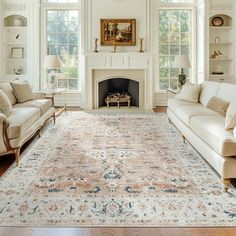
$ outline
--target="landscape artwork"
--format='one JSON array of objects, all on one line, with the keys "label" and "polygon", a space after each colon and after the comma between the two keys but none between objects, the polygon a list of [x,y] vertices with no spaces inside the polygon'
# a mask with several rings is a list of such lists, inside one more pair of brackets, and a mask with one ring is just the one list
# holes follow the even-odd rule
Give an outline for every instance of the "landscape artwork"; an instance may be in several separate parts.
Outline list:
[{"label": "landscape artwork", "polygon": [[101,45],[104,46],[111,46],[115,45],[120,46],[135,46],[136,44],[136,20],[134,19],[101,19]]}]

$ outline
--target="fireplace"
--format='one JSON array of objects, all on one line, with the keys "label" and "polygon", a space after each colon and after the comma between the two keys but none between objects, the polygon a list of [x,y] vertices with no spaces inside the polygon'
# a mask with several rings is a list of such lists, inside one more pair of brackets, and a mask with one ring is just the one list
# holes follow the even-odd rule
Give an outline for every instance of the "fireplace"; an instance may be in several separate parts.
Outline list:
[{"label": "fireplace", "polygon": [[99,107],[110,106],[114,105],[115,106],[128,106],[128,107],[132,106],[139,107],[139,82],[126,78],[112,78],[99,82],[98,85],[98,99]]}]

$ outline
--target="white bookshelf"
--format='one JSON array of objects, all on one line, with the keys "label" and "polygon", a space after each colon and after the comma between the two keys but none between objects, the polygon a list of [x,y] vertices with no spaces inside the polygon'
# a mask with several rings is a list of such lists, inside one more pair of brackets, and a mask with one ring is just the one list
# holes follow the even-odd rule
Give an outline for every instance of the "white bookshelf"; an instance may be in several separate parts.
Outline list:
[{"label": "white bookshelf", "polygon": [[[210,0],[208,11],[208,39],[207,43],[208,47],[208,58],[207,62],[208,66],[208,79],[213,81],[220,82],[235,83],[235,45],[234,14],[235,2],[230,0],[223,1]],[[223,24],[218,26],[214,25],[213,20],[217,17],[223,20]]]},{"label": "white bookshelf", "polygon": [[[27,52],[28,48],[28,22],[26,17],[22,15],[16,14],[12,14],[4,17],[3,20],[3,32],[4,30],[3,39],[3,78],[4,81],[12,81],[16,79],[27,79],[28,54]],[[14,70],[16,68],[21,68],[20,74],[16,74]]]}]

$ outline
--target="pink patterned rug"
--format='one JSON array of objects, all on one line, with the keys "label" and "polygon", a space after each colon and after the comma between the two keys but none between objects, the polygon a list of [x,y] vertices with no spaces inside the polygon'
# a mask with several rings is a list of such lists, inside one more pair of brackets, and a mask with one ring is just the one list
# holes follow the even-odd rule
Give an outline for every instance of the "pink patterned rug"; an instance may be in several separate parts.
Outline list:
[{"label": "pink patterned rug", "polygon": [[192,226],[236,226],[236,189],[231,187],[228,193],[223,193],[220,178],[190,145],[183,143],[179,132],[168,122],[165,114],[144,113],[114,114],[75,112],[73,113],[65,113],[59,117],[56,125],[49,125],[40,139],[36,139],[32,145],[23,153],[19,167],[14,166],[1,178],[0,191],[0,226],[67,226],[71,227],[90,226],[130,226],[134,227],[145,226],[165,227]]}]

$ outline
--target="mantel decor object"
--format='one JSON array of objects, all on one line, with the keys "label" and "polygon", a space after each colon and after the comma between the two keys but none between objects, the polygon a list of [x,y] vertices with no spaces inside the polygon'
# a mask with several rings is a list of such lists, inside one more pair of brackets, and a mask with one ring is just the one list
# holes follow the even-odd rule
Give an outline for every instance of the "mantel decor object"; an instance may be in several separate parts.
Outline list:
[{"label": "mantel decor object", "polygon": [[98,38],[95,38],[94,41],[94,51],[92,52],[97,53],[98,53]]},{"label": "mantel decor object", "polygon": [[144,39],[142,38],[140,38],[139,43],[140,45],[139,46],[140,48],[139,53],[144,53],[143,47],[143,43]]},{"label": "mantel decor object", "polygon": [[119,46],[135,46],[136,44],[136,20],[134,19],[102,19],[100,20],[101,28],[101,45],[104,46],[113,46],[114,44],[114,40],[116,41],[116,45]]},{"label": "mantel decor object", "polygon": [[191,64],[189,58],[189,56],[185,55],[177,55],[174,60],[173,67],[176,68],[181,68],[181,72],[178,77],[178,84],[179,88],[183,88],[182,87],[186,82],[186,74],[184,72],[184,68],[191,68]]}]

